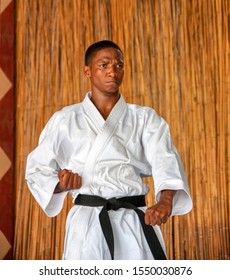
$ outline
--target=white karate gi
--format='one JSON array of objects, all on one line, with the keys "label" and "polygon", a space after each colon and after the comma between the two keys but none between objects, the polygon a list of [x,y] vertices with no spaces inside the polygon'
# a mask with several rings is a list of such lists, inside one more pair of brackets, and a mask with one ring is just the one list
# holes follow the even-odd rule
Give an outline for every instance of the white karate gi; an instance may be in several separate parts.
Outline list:
[{"label": "white karate gi", "polygon": [[[74,200],[79,193],[101,196],[107,198],[140,195],[146,195],[149,191],[149,187],[142,181],[141,176],[153,176],[156,200],[159,200],[160,191],[164,189],[173,189],[177,191],[174,197],[172,215],[178,215],[188,213],[192,208],[192,202],[189,189],[179,155],[172,141],[167,123],[151,108],[126,103],[122,95],[107,119],[105,121],[90,99],[90,93],[88,93],[82,103],[68,106],[53,115],[42,132],[39,141],[39,146],[28,155],[26,170],[26,179],[30,190],[41,207],[49,217],[53,217],[61,211],[67,192],[53,194],[56,185],[59,181],[57,176],[59,169],[69,169],[82,176],[82,187],[78,190],[71,191]],[[101,207],[74,206],[71,209],[67,217],[65,243],[63,259],[110,259],[110,254],[102,232],[98,217]],[[110,210],[109,214],[114,234],[115,253],[114,259],[154,259],[146,241],[138,218],[134,211],[122,208],[117,211]],[[164,244],[160,228],[155,226],[155,230],[164,249]]]}]

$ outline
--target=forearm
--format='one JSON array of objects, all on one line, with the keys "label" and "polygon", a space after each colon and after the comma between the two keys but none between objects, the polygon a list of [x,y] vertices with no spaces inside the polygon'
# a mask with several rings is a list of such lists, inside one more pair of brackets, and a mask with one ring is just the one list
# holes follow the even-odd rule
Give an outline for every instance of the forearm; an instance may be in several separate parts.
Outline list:
[{"label": "forearm", "polygon": [[166,189],[161,191],[160,200],[161,202],[164,201],[168,203],[172,204],[173,198],[176,192],[176,190],[172,190]]}]

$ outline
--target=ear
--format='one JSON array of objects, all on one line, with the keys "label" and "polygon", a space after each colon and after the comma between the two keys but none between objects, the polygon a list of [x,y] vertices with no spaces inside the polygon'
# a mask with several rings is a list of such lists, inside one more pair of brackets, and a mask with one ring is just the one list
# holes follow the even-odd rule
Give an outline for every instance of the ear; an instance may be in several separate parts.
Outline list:
[{"label": "ear", "polygon": [[88,66],[84,66],[84,75],[88,78],[92,77],[91,76],[91,74],[90,67]]}]

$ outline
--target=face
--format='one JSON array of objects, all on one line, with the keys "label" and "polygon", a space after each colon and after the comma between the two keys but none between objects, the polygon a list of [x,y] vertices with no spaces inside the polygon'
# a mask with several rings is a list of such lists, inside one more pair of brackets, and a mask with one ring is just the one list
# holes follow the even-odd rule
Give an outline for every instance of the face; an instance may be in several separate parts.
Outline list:
[{"label": "face", "polygon": [[99,51],[92,57],[91,62],[89,66],[85,66],[84,72],[86,76],[90,78],[92,88],[92,92],[97,94],[99,93],[108,95],[115,94],[119,93],[119,87],[122,82],[124,73],[123,64],[123,57],[120,51],[114,48],[107,48]]}]

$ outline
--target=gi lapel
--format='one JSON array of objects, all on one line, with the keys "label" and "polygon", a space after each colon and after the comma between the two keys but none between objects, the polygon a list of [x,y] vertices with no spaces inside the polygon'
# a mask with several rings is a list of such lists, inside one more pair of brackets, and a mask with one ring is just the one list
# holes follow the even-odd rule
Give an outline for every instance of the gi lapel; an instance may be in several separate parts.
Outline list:
[{"label": "gi lapel", "polygon": [[105,121],[97,109],[94,105],[90,100],[89,96],[86,96],[83,102],[83,109],[85,113],[91,120],[94,124],[97,131],[98,132],[95,140],[86,160],[82,176],[83,186],[90,185],[93,181],[94,169],[96,165],[97,159],[112,136],[120,122],[126,113],[127,105],[124,99],[121,94],[120,98],[116,104],[108,117]]}]

